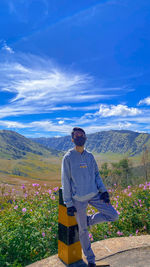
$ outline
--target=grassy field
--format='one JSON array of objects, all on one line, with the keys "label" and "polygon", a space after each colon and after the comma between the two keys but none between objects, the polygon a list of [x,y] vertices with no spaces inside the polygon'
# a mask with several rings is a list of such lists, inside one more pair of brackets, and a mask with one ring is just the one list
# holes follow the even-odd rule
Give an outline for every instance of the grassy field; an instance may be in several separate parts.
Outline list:
[{"label": "grassy field", "polygon": [[[48,157],[44,157],[37,155],[30,154],[28,157],[21,159],[15,159],[17,160],[12,159],[8,160],[9,159],[0,159],[0,183],[4,183],[6,184],[18,186],[21,184],[27,184],[34,183],[38,182],[38,183],[42,184],[46,183],[55,186],[60,186],[61,182],[61,167],[62,157],[53,157],[55,156]],[[117,154],[111,153],[102,153],[98,154],[94,154],[100,170],[102,165],[105,161],[110,165],[115,162],[120,162],[118,161],[126,157],[126,155]],[[128,158],[130,163],[135,167],[141,164],[141,156],[139,155],[136,157],[132,157]]]}]

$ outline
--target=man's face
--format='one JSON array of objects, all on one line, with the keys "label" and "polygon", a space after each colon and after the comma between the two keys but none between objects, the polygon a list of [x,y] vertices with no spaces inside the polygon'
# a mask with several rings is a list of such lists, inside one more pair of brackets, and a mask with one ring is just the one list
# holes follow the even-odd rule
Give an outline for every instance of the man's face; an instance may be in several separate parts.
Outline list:
[{"label": "man's face", "polygon": [[75,130],[74,135],[72,139],[72,141],[73,143],[75,139],[76,140],[79,136],[80,137],[86,138],[86,135],[81,131],[76,131]]}]

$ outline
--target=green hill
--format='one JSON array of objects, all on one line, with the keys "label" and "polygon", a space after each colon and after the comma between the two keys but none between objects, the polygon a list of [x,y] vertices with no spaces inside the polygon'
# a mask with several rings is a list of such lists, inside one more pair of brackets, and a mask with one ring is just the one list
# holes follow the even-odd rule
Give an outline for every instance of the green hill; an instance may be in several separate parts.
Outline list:
[{"label": "green hill", "polygon": [[0,130],[0,158],[12,159],[16,159],[25,158],[30,154],[32,153],[33,154],[39,155],[44,157],[48,157],[52,155],[56,155],[55,156],[59,155],[59,151],[54,150],[56,149],[51,149],[45,148],[40,144],[38,144],[35,142],[17,133],[18,132],[4,130]]},{"label": "green hill", "polygon": [[[144,133],[140,133],[131,131],[123,130],[111,130],[109,131],[104,131],[91,134],[88,134],[87,137],[86,147],[89,151],[97,153],[108,153],[125,154],[129,156],[133,156],[137,155],[141,153],[143,149],[143,146],[146,145],[150,148],[150,134]],[[57,149],[62,151],[66,151],[72,147],[73,147],[73,143],[71,141],[71,137],[69,136],[64,136],[66,137],[52,138],[37,138],[31,139],[36,142],[41,144],[49,148]]]}]

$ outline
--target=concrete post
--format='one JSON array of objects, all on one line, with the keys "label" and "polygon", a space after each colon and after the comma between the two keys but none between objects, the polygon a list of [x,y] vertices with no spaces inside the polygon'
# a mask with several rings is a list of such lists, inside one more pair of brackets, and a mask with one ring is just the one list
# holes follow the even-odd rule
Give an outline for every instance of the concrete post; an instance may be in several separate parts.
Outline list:
[{"label": "concrete post", "polygon": [[67,213],[67,208],[63,201],[62,192],[62,188],[60,188],[59,191],[59,205],[58,224],[58,257],[66,264],[71,264],[81,260],[82,258],[82,252],[81,245],[79,240],[78,227],[75,217],[76,216],[68,216]]}]

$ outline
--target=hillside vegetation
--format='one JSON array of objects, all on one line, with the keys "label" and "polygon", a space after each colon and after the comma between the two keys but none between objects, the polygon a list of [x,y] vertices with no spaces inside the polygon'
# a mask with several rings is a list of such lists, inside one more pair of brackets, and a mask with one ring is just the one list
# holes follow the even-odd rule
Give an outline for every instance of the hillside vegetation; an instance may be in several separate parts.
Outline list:
[{"label": "hillside vegetation", "polygon": [[27,138],[17,133],[18,132],[4,130],[0,130],[0,158],[13,159],[17,159],[24,158],[30,154],[30,153],[46,157],[53,155],[57,156],[58,154],[59,156],[59,151],[57,151],[53,149],[49,149],[45,148],[40,144],[38,144]]},{"label": "hillside vegetation", "polygon": [[[143,149],[143,146],[146,145],[150,148],[150,134],[145,133],[141,133],[130,131],[121,130],[121,131],[116,130],[112,130],[110,131],[104,131],[91,134],[88,134],[87,137],[86,147],[89,151],[97,153],[113,153],[124,154],[127,156],[133,156],[137,155],[141,153]],[[73,147],[73,143],[71,141],[71,137],[69,136],[64,136],[66,137],[52,138],[37,138],[31,139],[45,146],[46,147],[55,149],[63,151],[67,151],[69,149]]]}]

